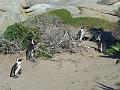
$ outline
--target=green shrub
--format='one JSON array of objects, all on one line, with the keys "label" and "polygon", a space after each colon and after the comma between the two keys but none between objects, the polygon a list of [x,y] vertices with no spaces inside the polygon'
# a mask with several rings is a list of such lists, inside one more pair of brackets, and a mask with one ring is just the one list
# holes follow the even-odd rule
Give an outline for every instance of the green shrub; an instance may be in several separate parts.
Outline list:
[{"label": "green shrub", "polygon": [[50,14],[58,16],[62,21],[66,24],[77,26],[85,26],[89,28],[94,27],[103,28],[108,29],[112,29],[114,25],[113,23],[103,19],[91,17],[79,17],[73,18],[70,13],[70,12],[64,9],[58,9],[56,10],[52,10],[48,13]]},{"label": "green shrub", "polygon": [[29,36],[31,36],[37,41],[39,41],[39,37],[38,33],[39,31],[34,29],[28,28],[30,27],[26,27],[21,23],[15,23],[14,25],[8,26],[5,32],[4,31],[4,35],[5,39],[6,39],[13,42],[17,43],[22,49],[25,49],[27,45]]},{"label": "green shrub", "polygon": [[[15,23],[14,25],[8,26],[8,27],[4,33],[4,38],[8,40],[9,41],[15,42],[20,48],[24,50],[25,49],[26,49],[28,41],[29,36],[30,37],[33,37],[36,42],[39,43],[41,42],[40,38],[41,40],[41,34],[40,30],[32,28],[29,27],[24,24],[24,22],[20,23]],[[39,46],[39,47],[36,51],[34,55],[35,55],[36,58],[40,57],[44,57],[51,58],[53,57],[53,53],[52,55],[51,52],[47,50],[48,49],[44,46]]]},{"label": "green shrub", "polygon": [[114,45],[109,49],[108,48],[107,53],[112,55],[113,54],[120,54],[120,43],[118,43]]},{"label": "green shrub", "polygon": [[41,57],[53,58],[53,53],[48,50],[45,46],[40,45],[35,53],[35,56],[36,58]]}]

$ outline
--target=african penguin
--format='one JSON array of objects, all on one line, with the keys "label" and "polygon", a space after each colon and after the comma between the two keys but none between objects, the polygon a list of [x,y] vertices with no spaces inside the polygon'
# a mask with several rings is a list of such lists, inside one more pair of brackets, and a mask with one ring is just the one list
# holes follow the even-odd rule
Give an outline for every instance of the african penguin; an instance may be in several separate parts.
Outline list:
[{"label": "african penguin", "polygon": [[80,29],[77,35],[77,39],[81,41],[82,41],[83,37],[85,34],[84,27],[80,28]]},{"label": "african penguin", "polygon": [[21,72],[21,63],[23,62],[20,62],[24,59],[19,59],[21,58],[17,59],[15,64],[12,66],[10,74],[10,77],[17,78],[19,77],[17,75],[19,74],[20,76]]},{"label": "african penguin", "polygon": [[35,60],[33,56],[34,48],[35,50],[35,45],[36,45],[33,39],[29,39],[29,41],[26,52],[26,60],[31,60],[29,61],[35,62]]}]

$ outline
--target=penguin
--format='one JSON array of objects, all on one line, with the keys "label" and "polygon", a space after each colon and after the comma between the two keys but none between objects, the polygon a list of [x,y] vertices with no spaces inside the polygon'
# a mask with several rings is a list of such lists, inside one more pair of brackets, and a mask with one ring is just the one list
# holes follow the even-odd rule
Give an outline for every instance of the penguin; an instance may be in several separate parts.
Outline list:
[{"label": "penguin", "polygon": [[31,40],[31,36],[29,40],[29,41],[26,52],[26,60],[31,60],[29,61],[35,62],[35,60],[33,56],[33,54],[35,47],[36,43],[35,45],[36,42],[32,39]]},{"label": "penguin", "polygon": [[82,41],[83,38],[85,34],[84,27],[85,26],[81,27],[77,35],[77,39],[81,41]]},{"label": "penguin", "polygon": [[96,40],[98,44],[98,51],[102,53],[105,53],[107,48],[107,46],[105,40],[103,38],[103,30],[101,28],[99,31],[99,34],[97,38],[96,39]]},{"label": "penguin", "polygon": [[90,38],[86,36],[81,39],[84,41],[86,41],[90,39]]},{"label": "penguin", "polygon": [[116,64],[120,63],[120,59],[118,59],[115,64]]},{"label": "penguin", "polygon": [[21,74],[21,64],[23,59],[18,58],[16,61],[16,63],[12,66],[10,74],[10,77],[16,78],[20,77],[16,75],[20,74],[19,75]]}]

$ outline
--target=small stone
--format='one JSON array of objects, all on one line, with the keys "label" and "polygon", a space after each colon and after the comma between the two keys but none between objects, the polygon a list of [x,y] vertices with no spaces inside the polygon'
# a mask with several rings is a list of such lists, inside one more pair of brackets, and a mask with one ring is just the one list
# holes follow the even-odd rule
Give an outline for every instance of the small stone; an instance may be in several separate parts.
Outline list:
[{"label": "small stone", "polygon": [[72,84],[74,83],[73,81]]},{"label": "small stone", "polygon": [[78,72],[78,70],[74,71],[77,72]]}]

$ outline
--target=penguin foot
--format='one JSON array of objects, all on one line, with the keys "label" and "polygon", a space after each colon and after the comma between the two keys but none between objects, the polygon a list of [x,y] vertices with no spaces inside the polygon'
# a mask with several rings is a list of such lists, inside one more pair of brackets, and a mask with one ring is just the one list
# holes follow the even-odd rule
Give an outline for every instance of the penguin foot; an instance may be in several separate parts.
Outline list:
[{"label": "penguin foot", "polygon": [[36,60],[32,59],[30,59],[30,61],[36,63]]},{"label": "penguin foot", "polygon": [[34,61],[32,61],[30,60],[31,62],[36,63],[35,59]]},{"label": "penguin foot", "polygon": [[12,77],[15,79],[19,78],[19,76],[16,76],[16,75]]},{"label": "penguin foot", "polygon": [[17,73],[20,75],[21,75],[22,71],[21,70]]},{"label": "penguin foot", "polygon": [[117,59],[116,64],[120,63],[120,60],[118,60]]},{"label": "penguin foot", "polygon": [[10,75],[10,77],[15,77],[12,75]]},{"label": "penguin foot", "polygon": [[27,61],[29,58],[26,58]]}]

